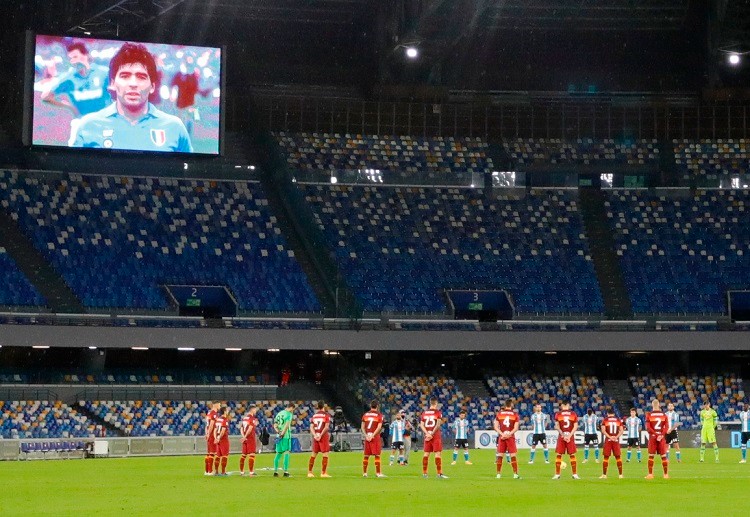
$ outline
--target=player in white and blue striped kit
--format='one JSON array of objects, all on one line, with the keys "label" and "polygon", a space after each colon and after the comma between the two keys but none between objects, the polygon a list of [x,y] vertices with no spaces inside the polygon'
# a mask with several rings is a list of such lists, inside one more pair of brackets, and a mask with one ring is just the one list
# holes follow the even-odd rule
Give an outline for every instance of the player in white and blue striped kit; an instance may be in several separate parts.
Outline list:
[{"label": "player in white and blue striped kit", "polygon": [[640,464],[642,458],[640,434],[642,429],[642,420],[637,416],[635,407],[630,409],[630,417],[627,418],[625,422],[628,449],[627,450],[627,457],[626,461],[630,462],[632,454],[632,448],[637,446],[637,459]]},{"label": "player in white and blue striped kit", "polygon": [[677,463],[681,462],[681,454],[679,442],[679,437],[677,428],[681,425],[680,415],[674,410],[674,403],[669,403],[667,407],[668,411],[666,413],[668,420],[668,426],[669,424],[668,432],[665,438],[670,448],[667,452],[667,458],[669,461],[670,450],[674,447]]},{"label": "player in white and blue striped kit", "polygon": [[599,441],[599,437],[598,433],[601,419],[593,412],[593,409],[589,408],[586,415],[582,417],[584,432],[584,457],[583,464],[588,462],[590,445],[594,444],[595,462],[599,464],[599,449],[598,445]]},{"label": "player in white and blue striped kit", "polygon": [[401,412],[396,414],[395,419],[390,425],[390,438],[392,450],[389,459],[389,465],[393,465],[396,454],[398,450],[398,465],[404,465],[404,435],[406,428],[406,423]]},{"label": "player in white and blue striped kit", "polygon": [[741,426],[741,458],[740,463],[746,463],[747,459],[747,444],[750,439],[750,407],[747,403],[740,407],[742,410],[739,415]]},{"label": "player in white and blue striped kit", "polygon": [[534,407],[534,412],[530,418],[533,432],[529,464],[533,464],[537,445],[541,443],[543,448],[545,463],[549,464],[549,452],[546,437],[546,430],[550,421],[549,415],[543,413],[541,404],[536,404]]},{"label": "player in white and blue striped kit", "polygon": [[452,465],[455,465],[457,461],[459,448],[463,448],[465,463],[470,466],[473,463],[469,461],[469,453],[468,438],[470,431],[470,424],[466,417],[467,413],[463,409],[459,414],[459,418],[454,421],[452,426],[453,428],[455,440],[454,445]]}]

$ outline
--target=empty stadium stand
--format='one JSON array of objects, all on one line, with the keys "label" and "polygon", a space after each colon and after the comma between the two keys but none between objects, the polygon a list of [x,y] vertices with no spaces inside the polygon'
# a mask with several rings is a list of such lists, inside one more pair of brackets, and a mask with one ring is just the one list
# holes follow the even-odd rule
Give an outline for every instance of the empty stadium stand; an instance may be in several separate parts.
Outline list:
[{"label": "empty stadium stand", "polygon": [[225,285],[231,289],[241,311],[286,312],[318,312],[320,305],[278,226],[260,186],[252,181],[212,181],[106,176],[87,176],[75,174],[47,175],[1,171],[0,176],[0,202],[13,216],[37,249],[41,250],[87,308],[167,309],[169,303],[160,285],[171,284]]},{"label": "empty stadium stand", "polygon": [[629,166],[657,165],[659,160],[659,149],[657,140],[616,141],[612,139],[596,140],[589,138],[581,138],[574,141],[568,141],[560,139],[546,139],[542,138],[532,139],[519,138],[514,140],[507,140],[503,142],[504,147],[513,162],[520,166],[540,165],[544,166],[565,164],[572,165],[604,165],[602,164]]},{"label": "empty stadium stand", "polygon": [[748,178],[748,172],[750,165],[749,142],[744,139],[690,140],[680,140],[674,139],[672,143],[675,157],[675,162],[683,180],[689,184],[693,182],[703,183],[707,181],[725,179],[732,177],[741,177],[746,185]]},{"label": "empty stadium stand", "polygon": [[15,306],[43,306],[46,302],[41,295],[21,272],[18,268],[14,260],[9,256],[4,248],[0,247],[0,305]]},{"label": "empty stadium stand", "polygon": [[492,161],[487,155],[487,142],[479,138],[465,138],[443,137],[424,138],[407,136],[313,133],[287,133],[281,132],[275,135],[291,168],[301,173],[323,173],[331,175],[355,171],[363,181],[381,183],[393,177],[435,179],[447,177],[470,179],[474,173],[482,174],[493,169]]},{"label": "empty stadium stand", "polygon": [[[207,401],[139,400],[129,401],[80,401],[80,405],[120,431],[125,436],[135,437],[150,436],[203,436],[204,432],[205,416],[208,411]],[[260,429],[272,430],[273,416],[285,406],[286,401],[227,401],[231,415],[230,434],[236,435],[240,434],[239,425],[250,403],[255,403],[260,408],[257,414]],[[296,401],[295,418],[293,425],[293,432],[305,432],[309,430],[310,419],[314,413],[315,401]]]},{"label": "empty stadium stand", "polygon": [[82,438],[95,436],[96,425],[84,416],[78,413],[75,409],[60,401],[35,401],[0,401],[0,437],[7,439],[42,438]]},{"label": "empty stadium stand", "polygon": [[634,403],[637,407],[648,408],[651,400],[655,398],[665,403],[671,402],[675,404],[675,410],[681,415],[683,428],[696,428],[700,426],[699,413],[705,400],[710,400],[719,417],[719,421],[738,420],[739,404],[743,402],[745,397],[743,382],[740,377],[734,374],[724,374],[722,375],[696,376],[695,375],[658,377],[652,376],[633,376],[629,378],[634,395]]},{"label": "empty stadium stand", "polygon": [[580,216],[575,192],[559,190],[532,190],[527,193],[501,194],[489,199],[480,189],[340,186],[308,184],[300,186],[315,215],[317,224],[324,233],[349,286],[355,291],[366,311],[441,312],[446,310],[444,289],[505,289],[510,291],[517,312],[535,314],[600,314],[603,306]]},{"label": "empty stadium stand", "polygon": [[610,193],[607,202],[607,215],[614,233],[617,250],[634,313],[639,314],[726,314],[726,290],[731,289],[750,289],[750,228],[747,224],[746,212],[750,204],[750,192],[729,190],[703,190],[690,194],[686,191],[679,193],[638,190],[617,190]]},{"label": "empty stadium stand", "polygon": [[428,406],[428,402],[431,397],[437,397],[441,412],[447,421],[443,427],[444,436],[450,436],[449,426],[458,416],[461,409],[465,409],[472,429],[491,429],[495,411],[500,402],[497,398],[475,398],[467,397],[457,388],[455,380],[444,376],[391,376],[389,377],[378,377],[362,382],[356,392],[356,397],[365,402],[372,399],[379,400],[386,420],[390,421],[397,411],[404,410],[410,419],[416,419]]},{"label": "empty stadium stand", "polygon": [[571,404],[571,409],[581,416],[590,408],[600,415],[611,409],[618,411],[614,400],[605,395],[602,385],[596,376],[557,376],[549,377],[532,375],[511,377],[497,376],[488,376],[485,380],[498,399],[502,401],[509,399],[516,402],[515,408],[519,413],[522,419],[522,425],[528,425],[535,403],[541,404],[543,411],[552,417],[559,409],[559,403],[563,400],[568,400]]}]

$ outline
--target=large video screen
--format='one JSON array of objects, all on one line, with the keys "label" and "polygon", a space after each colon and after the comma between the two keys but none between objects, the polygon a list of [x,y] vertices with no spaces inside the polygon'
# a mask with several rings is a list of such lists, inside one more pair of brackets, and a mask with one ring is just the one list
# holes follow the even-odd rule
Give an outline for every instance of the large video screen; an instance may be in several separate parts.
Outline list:
[{"label": "large video screen", "polygon": [[86,149],[103,149],[174,153],[220,154],[222,75],[222,51],[217,48],[36,35],[34,53],[31,143],[37,146],[53,146]]}]

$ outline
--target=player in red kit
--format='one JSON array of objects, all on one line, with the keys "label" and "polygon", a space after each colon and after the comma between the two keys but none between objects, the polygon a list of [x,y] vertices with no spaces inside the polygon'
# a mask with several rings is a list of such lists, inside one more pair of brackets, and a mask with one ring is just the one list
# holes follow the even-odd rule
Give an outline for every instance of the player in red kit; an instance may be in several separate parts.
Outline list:
[{"label": "player in red kit", "polygon": [[659,401],[655,399],[652,402],[652,411],[646,414],[646,429],[649,435],[648,446],[648,474],[645,479],[653,479],[654,455],[658,453],[662,458],[663,475],[665,479],[669,479],[668,470],[668,464],[669,462],[667,457],[668,447],[666,436],[670,430],[668,416],[661,410]]},{"label": "player in red kit", "polygon": [[447,479],[442,470],[442,462],[441,453],[443,448],[442,444],[440,428],[442,424],[442,415],[438,409],[438,400],[432,397],[429,402],[429,409],[422,414],[420,421],[420,429],[422,430],[424,438],[424,452],[422,464],[423,468],[423,477],[427,477],[427,475],[430,453],[435,453],[435,462],[438,478]]},{"label": "player in red kit", "polygon": [[363,472],[363,477],[368,477],[367,471],[370,456],[375,456],[376,477],[381,478],[387,477],[381,473],[381,461],[380,457],[382,450],[382,442],[381,433],[383,425],[383,416],[378,410],[379,405],[377,401],[373,400],[370,405],[370,410],[362,416],[361,430],[365,440],[364,445]]},{"label": "player in red kit", "polygon": [[240,460],[240,473],[242,476],[246,475],[244,468],[246,459],[248,467],[248,476],[255,476],[254,468],[255,456],[257,450],[256,437],[256,432],[259,422],[256,416],[258,409],[255,404],[250,404],[248,412],[242,421],[240,431],[241,431],[242,453]]},{"label": "player in red kit", "polygon": [[577,461],[575,455],[577,451],[575,443],[575,433],[578,428],[578,418],[577,414],[570,410],[570,403],[564,400],[560,405],[561,410],[555,415],[555,429],[559,434],[556,447],[556,453],[555,474],[552,479],[559,479],[563,454],[568,454],[570,460],[572,475],[573,479],[580,479],[577,473]]},{"label": "player in red kit", "polygon": [[207,453],[205,457],[205,468],[204,475],[208,476],[213,475],[213,467],[216,456],[216,446],[213,439],[213,436],[215,421],[218,416],[218,411],[221,405],[219,402],[208,403],[209,410],[205,417],[205,437],[207,448]]},{"label": "player in red kit", "polygon": [[622,421],[614,415],[614,410],[610,409],[607,413],[607,417],[601,422],[601,428],[604,440],[603,453],[603,473],[599,479],[606,479],[610,455],[615,456],[617,466],[619,474],[619,478],[623,478],[623,465],[621,457],[621,452],[620,439],[624,432],[624,427]]},{"label": "player in red kit", "polygon": [[[230,443],[229,442],[229,427],[230,423],[229,416],[229,408],[226,406],[222,406],[216,419],[214,427],[214,442],[216,445],[216,458],[214,464],[214,471],[217,476],[227,476],[226,469],[228,461]],[[221,472],[219,474],[219,468],[221,468]]]},{"label": "player in red kit", "polygon": [[501,474],[503,458],[507,452],[510,456],[511,465],[514,473],[512,478],[520,479],[518,472],[516,436],[515,435],[519,428],[520,424],[520,416],[512,407],[512,403],[509,399],[503,406],[503,408],[496,415],[493,426],[498,435],[496,461],[497,479],[501,478]]},{"label": "player in red kit", "polygon": [[317,405],[317,412],[311,417],[310,431],[312,438],[312,451],[308,467],[308,472],[307,476],[311,478],[314,477],[313,470],[316,457],[318,453],[322,453],[322,464],[321,477],[326,478],[332,477],[327,472],[330,448],[330,439],[329,430],[331,418],[329,413],[326,410],[325,402],[319,401]]}]

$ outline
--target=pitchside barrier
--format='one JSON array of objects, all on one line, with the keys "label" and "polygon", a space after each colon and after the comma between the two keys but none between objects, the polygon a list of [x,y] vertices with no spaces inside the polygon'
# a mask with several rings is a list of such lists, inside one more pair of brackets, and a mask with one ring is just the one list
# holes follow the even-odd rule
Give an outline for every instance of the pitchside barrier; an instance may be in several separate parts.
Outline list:
[{"label": "pitchside barrier", "polygon": [[[96,438],[45,439],[0,439],[0,460],[64,459],[151,456],[202,455],[206,453],[205,439],[200,436],[175,436],[171,437]],[[333,451],[362,450],[362,434],[357,433],[334,433],[330,439]],[[310,433],[293,434],[292,443],[292,452],[309,452],[312,447]],[[230,454],[241,454],[241,436],[230,436]],[[260,453],[274,452],[274,438],[272,437],[268,445],[262,446],[256,438]]]},{"label": "pitchside barrier", "polygon": [[[725,422],[724,428],[715,432],[719,448],[740,448],[740,431],[731,429],[735,427],[739,430],[739,422]],[[496,449],[497,433],[493,430],[479,430],[474,433],[474,446],[478,449]],[[678,430],[680,445],[685,448],[700,447],[700,429],[691,430]],[[533,431],[521,430],[516,433],[516,444],[518,449],[531,449]],[[548,448],[553,449],[557,446],[558,432],[553,430],[546,430]],[[584,446],[584,435],[583,431],[576,431],[574,439],[577,446]],[[642,447],[646,447],[648,440],[648,434],[645,430],[640,435]],[[620,441],[621,445],[627,446],[627,439],[624,433]],[[598,431],[599,443],[602,444],[602,434]]]}]

